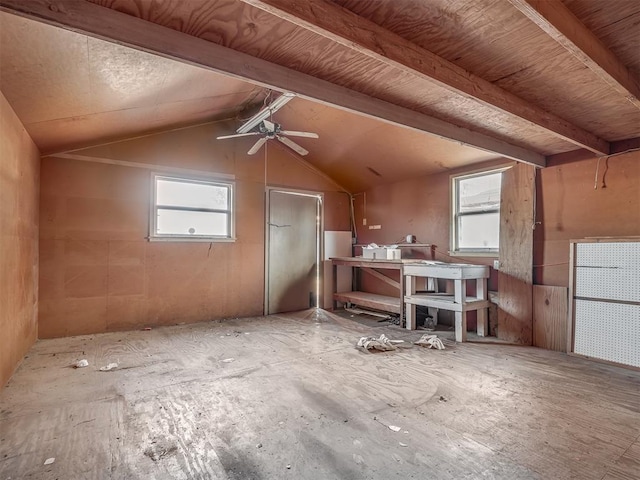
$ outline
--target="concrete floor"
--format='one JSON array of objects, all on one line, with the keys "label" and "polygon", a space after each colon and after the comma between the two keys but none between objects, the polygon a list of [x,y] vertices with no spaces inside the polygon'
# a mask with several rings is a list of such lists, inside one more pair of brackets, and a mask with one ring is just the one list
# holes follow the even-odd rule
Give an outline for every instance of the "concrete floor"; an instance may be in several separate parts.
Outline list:
[{"label": "concrete floor", "polygon": [[[390,337],[416,340],[421,334],[392,327],[371,328],[319,310],[294,314],[39,341],[0,396],[0,480],[13,479],[446,479],[640,479],[640,373],[535,348],[445,341],[447,349],[441,352],[417,347],[370,355],[353,348],[360,335],[387,333]],[[90,366],[79,370],[69,366],[84,357]],[[115,361],[120,367],[105,373],[98,368]],[[44,466],[45,459],[54,457],[55,463]]]}]

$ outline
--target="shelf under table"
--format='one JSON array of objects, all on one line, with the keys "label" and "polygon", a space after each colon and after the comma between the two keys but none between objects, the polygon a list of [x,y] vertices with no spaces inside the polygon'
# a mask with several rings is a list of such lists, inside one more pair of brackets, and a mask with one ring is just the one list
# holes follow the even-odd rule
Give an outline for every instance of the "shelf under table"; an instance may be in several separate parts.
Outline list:
[{"label": "shelf under table", "polygon": [[339,301],[345,303],[349,302],[363,307],[367,307],[375,309],[398,314],[402,314],[402,303],[400,298],[359,291],[352,291],[348,292],[344,292],[334,293],[333,297],[335,301]]},{"label": "shelf under table", "polygon": [[404,299],[406,303],[430,307],[452,311],[463,312],[475,310],[488,307],[490,303],[488,300],[467,297],[465,303],[456,303],[454,299],[454,295],[430,294],[414,294],[407,296]]}]

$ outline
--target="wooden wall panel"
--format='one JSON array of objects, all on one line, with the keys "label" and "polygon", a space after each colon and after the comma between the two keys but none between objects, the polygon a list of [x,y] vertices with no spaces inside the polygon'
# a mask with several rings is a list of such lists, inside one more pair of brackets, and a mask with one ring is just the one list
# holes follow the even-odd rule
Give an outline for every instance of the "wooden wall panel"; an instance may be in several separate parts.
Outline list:
[{"label": "wooden wall panel", "polygon": [[41,293],[40,336],[44,338],[138,328],[143,326],[195,322],[261,314],[263,309],[264,275],[264,189],[268,184],[325,192],[325,227],[330,230],[349,229],[349,202],[334,184],[279,149],[269,147],[266,171],[264,149],[254,156],[245,155],[253,139],[215,141],[216,136],[231,129],[233,125],[224,123],[206,125],[93,148],[78,152],[83,158],[177,167],[205,172],[236,175],[236,243],[147,242],[152,169],[131,167],[65,158],[44,158],[42,164],[41,210],[42,217],[40,289]]},{"label": "wooden wall panel", "polygon": [[[568,286],[569,270],[569,241],[573,239],[608,236],[640,236],[640,150],[599,161],[593,158],[543,169],[538,172],[537,221],[542,222],[535,230],[535,265],[542,265],[534,269],[536,284]],[[596,170],[598,170],[597,190],[593,187]]]},{"label": "wooden wall panel", "polygon": [[0,390],[4,385],[37,337],[38,287],[38,192],[40,157],[39,152],[4,96],[0,92]]},{"label": "wooden wall panel", "polygon": [[568,289],[564,287],[540,285],[533,285],[533,345],[538,347],[557,351],[566,352],[567,348],[567,320],[568,298]]},{"label": "wooden wall panel", "polygon": [[532,345],[532,277],[534,206],[534,167],[522,164],[517,164],[503,173],[501,196],[500,223],[500,269],[498,277],[499,289],[498,338],[510,342],[527,345]]},{"label": "wooden wall panel", "polygon": [[[450,249],[450,174],[469,173],[469,167],[451,170],[433,175],[425,175],[402,181],[373,188],[355,197],[355,216],[358,233],[357,243],[364,244],[374,242],[380,244],[391,244],[403,242],[408,234],[415,235],[419,243],[429,243],[436,247],[435,260],[479,264],[492,266],[492,258],[480,257],[451,257],[447,254]],[[362,285],[365,290],[383,294],[394,295],[398,292],[385,284],[367,275],[362,275]],[[404,251],[413,258],[430,258],[430,248],[412,248]],[[489,281],[489,289],[494,291],[498,288],[496,271],[492,269]],[[474,168],[489,168],[505,165],[501,162],[486,162]],[[380,229],[368,229],[373,225],[381,225]],[[442,317],[446,316],[447,312],[441,311]],[[367,225],[362,224],[366,217]]]}]

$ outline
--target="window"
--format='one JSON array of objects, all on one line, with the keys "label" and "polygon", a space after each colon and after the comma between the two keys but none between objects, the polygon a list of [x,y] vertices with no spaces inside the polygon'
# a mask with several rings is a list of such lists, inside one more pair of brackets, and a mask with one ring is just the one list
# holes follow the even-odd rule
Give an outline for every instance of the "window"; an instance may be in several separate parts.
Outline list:
[{"label": "window", "polygon": [[456,253],[494,254],[498,252],[499,244],[500,212],[500,197],[502,169],[461,176],[452,177],[453,206],[452,237],[452,250]]},{"label": "window", "polygon": [[150,224],[150,240],[234,241],[233,202],[233,184],[226,182],[201,180],[159,175],[153,175],[153,205]]}]

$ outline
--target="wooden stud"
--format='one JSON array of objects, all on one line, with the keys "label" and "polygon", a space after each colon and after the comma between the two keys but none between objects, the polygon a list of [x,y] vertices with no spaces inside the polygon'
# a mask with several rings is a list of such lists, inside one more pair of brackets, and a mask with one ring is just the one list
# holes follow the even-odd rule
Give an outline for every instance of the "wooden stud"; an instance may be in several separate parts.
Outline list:
[{"label": "wooden stud", "polygon": [[360,16],[327,0],[241,0],[246,3],[263,10],[385,64],[404,72],[435,83],[467,98],[476,100],[488,106],[516,116],[569,142],[599,154],[609,154],[608,142],[589,132],[471,73],[439,56]]}]

